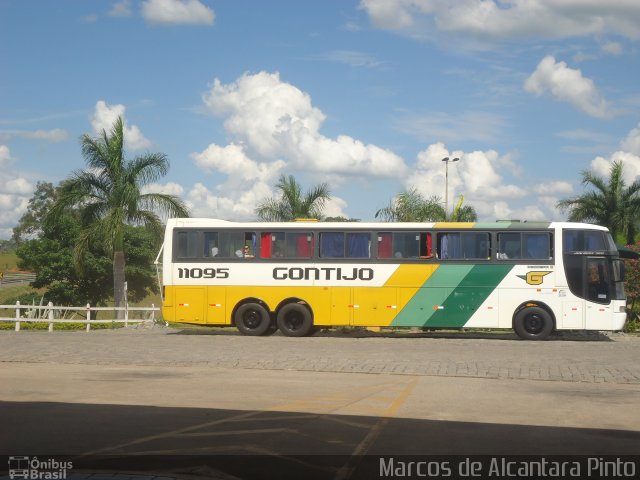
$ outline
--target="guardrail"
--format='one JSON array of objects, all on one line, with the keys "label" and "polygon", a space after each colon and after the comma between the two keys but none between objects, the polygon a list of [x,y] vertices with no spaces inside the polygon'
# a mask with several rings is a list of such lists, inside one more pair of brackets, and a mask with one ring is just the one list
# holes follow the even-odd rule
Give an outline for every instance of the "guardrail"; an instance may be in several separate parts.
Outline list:
[{"label": "guardrail", "polygon": [[35,281],[36,277],[35,273],[4,271],[6,272],[0,272],[0,285],[18,283],[31,282]]},{"label": "guardrail", "polygon": [[[4,317],[0,316],[0,321],[11,321],[15,322],[15,331],[20,331],[20,324],[23,322],[34,322],[49,323],[48,331],[53,331],[53,325],[56,323],[86,323],[86,332],[90,331],[91,324],[106,323],[124,323],[125,327],[131,324],[138,324],[145,323],[156,324],[155,312],[161,311],[153,303],[151,307],[92,307],[89,303],[84,307],[55,306],[50,302],[46,305],[21,305],[19,301],[14,305],[0,305],[0,310],[15,310],[15,317]],[[92,318],[92,312],[96,312],[96,318],[99,311],[120,311],[124,312],[124,318],[102,319]],[[84,312],[87,318],[60,318],[60,313],[56,319],[56,312]],[[149,318],[130,318],[130,312],[147,312]]]}]

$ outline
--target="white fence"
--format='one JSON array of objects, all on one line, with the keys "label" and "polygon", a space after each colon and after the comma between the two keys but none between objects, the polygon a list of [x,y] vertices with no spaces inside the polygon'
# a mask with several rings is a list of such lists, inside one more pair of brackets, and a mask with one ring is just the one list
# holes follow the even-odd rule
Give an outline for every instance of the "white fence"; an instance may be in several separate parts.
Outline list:
[{"label": "white fence", "polygon": [[7,271],[5,272],[0,272],[0,285],[7,284],[23,283],[28,282],[33,282],[37,276],[33,273],[17,272],[11,272]]},{"label": "white fence", "polygon": [[[86,331],[90,331],[91,324],[106,323],[124,323],[125,327],[131,324],[136,324],[147,323],[152,325],[156,323],[156,313],[161,310],[153,304],[149,307],[93,307],[88,304],[84,307],[53,306],[51,302],[47,305],[21,305],[19,301],[14,305],[0,305],[0,310],[15,310],[15,316],[11,317],[6,317],[0,316],[0,321],[11,321],[15,322],[15,331],[20,331],[20,324],[23,322],[35,322],[48,323],[48,330],[52,332],[54,323],[82,323],[86,324]],[[97,317],[98,311],[108,311],[112,312],[119,311],[124,311],[124,318],[102,319],[92,318],[92,312],[96,312],[94,316]],[[146,318],[130,318],[130,312],[146,312]],[[86,318],[77,318],[76,312],[84,312]],[[72,313],[71,317],[65,318],[68,313]]]}]

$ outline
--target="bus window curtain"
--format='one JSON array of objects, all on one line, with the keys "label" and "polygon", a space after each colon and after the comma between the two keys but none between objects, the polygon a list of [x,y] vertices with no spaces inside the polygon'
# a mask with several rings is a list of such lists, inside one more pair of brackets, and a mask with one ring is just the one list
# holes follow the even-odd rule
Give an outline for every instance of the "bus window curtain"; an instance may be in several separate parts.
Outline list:
[{"label": "bus window curtain", "polygon": [[369,235],[360,233],[347,233],[347,256],[350,258],[369,258]]},{"label": "bus window curtain", "polygon": [[261,258],[271,258],[271,233],[263,233],[265,232],[261,233]]},{"label": "bus window curtain", "polygon": [[392,233],[379,233],[378,235],[380,239],[378,243],[378,258],[392,258]]},{"label": "bus window curtain", "polygon": [[[297,257],[304,258],[310,258],[313,250],[313,239],[311,236],[311,234],[303,233],[305,234],[299,234],[297,240]],[[311,237],[311,241],[310,242],[309,237]]]},{"label": "bus window curtain", "polygon": [[321,234],[321,257],[326,258],[344,258],[344,234],[342,233],[329,232]]}]

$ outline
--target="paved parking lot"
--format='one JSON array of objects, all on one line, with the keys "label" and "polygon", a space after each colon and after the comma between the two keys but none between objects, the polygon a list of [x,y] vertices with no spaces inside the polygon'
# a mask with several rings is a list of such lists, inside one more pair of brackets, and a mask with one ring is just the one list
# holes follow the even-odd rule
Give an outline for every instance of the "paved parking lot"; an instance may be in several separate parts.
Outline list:
[{"label": "paved parking lot", "polygon": [[[574,455],[636,455],[640,446],[640,338],[616,334],[565,334],[544,342],[520,342],[513,334],[431,333],[396,335],[324,332],[308,338],[268,337],[243,337],[227,330],[182,331],[158,327],[89,332],[0,332],[0,423],[6,433],[0,437],[0,453],[73,455],[77,465],[97,455],[102,463],[129,453],[139,462],[148,457],[157,469],[160,458],[184,464],[189,474],[205,478],[265,478],[263,468],[286,469],[293,477],[358,478],[359,467],[351,460],[360,455]],[[250,462],[237,462],[237,454],[259,458],[257,470],[249,468]]]}]

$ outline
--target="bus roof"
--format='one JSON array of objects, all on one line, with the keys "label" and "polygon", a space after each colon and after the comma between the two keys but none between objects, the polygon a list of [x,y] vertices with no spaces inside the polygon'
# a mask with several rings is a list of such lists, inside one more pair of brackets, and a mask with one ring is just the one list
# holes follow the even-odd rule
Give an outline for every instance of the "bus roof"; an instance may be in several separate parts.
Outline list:
[{"label": "bus roof", "polygon": [[489,222],[345,222],[321,222],[308,220],[292,222],[238,222],[208,218],[172,218],[167,221],[167,228],[189,228],[234,229],[241,228],[265,230],[270,229],[328,230],[349,230],[396,229],[413,230],[436,229],[467,229],[500,230],[510,229],[515,230],[534,230],[564,228],[600,230],[607,231],[606,227],[586,223],[535,221],[531,222],[512,220]]}]

